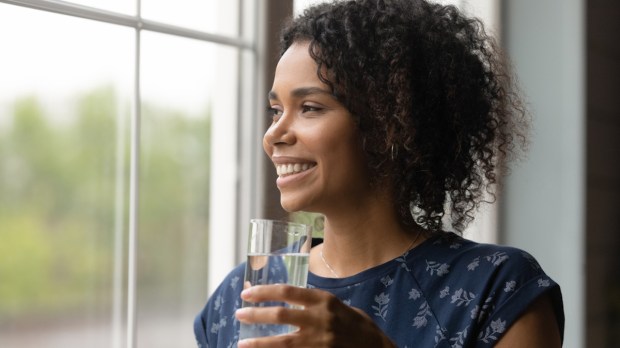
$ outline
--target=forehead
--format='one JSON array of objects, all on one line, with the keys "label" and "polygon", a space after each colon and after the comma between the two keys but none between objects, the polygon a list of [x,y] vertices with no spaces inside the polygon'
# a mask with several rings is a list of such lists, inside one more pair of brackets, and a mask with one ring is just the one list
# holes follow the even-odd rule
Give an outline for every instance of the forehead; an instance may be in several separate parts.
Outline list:
[{"label": "forehead", "polygon": [[301,84],[316,87],[327,87],[319,78],[317,74],[317,65],[308,52],[309,46],[309,42],[296,42],[286,50],[278,62],[275,73],[273,89],[292,87],[297,87]]}]

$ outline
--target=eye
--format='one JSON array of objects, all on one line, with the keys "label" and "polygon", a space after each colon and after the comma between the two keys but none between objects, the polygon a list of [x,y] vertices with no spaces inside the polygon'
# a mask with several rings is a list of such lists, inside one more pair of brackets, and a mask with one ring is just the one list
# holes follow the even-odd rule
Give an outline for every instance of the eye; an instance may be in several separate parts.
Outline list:
[{"label": "eye", "polygon": [[277,122],[281,116],[282,114],[282,110],[279,109],[272,106],[268,106],[267,109],[267,113],[268,117],[271,117],[273,122]]},{"label": "eye", "polygon": [[302,112],[319,112],[323,110],[323,108],[317,106],[305,104],[303,105],[302,106]]}]

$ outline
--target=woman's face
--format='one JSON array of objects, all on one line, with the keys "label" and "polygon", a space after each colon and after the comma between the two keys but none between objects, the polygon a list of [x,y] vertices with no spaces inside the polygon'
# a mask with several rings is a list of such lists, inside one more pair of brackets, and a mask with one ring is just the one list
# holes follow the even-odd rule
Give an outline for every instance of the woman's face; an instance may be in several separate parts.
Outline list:
[{"label": "woman's face", "polygon": [[369,180],[357,128],[348,110],[334,98],[328,86],[317,77],[317,65],[308,53],[308,43],[294,43],[282,56],[276,68],[273,86],[269,96],[273,117],[273,123],[264,135],[263,146],[265,151],[274,163],[278,174],[277,185],[281,194],[281,206],[288,211],[308,211],[325,213],[360,203],[364,196],[368,195]]}]

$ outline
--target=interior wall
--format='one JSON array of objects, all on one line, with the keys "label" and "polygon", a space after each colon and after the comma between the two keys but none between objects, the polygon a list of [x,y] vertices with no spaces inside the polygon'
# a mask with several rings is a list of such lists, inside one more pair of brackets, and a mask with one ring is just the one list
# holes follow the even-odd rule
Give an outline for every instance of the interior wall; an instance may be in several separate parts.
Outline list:
[{"label": "interior wall", "polygon": [[562,286],[566,318],[565,339],[564,347],[582,347],[584,342],[584,289],[585,181],[585,90],[584,86],[585,54],[585,15],[583,0],[505,0],[503,4],[503,41],[508,51],[532,116],[532,131],[530,147],[527,158],[516,166],[507,180],[500,214],[502,242],[525,249],[536,257],[546,272]]}]

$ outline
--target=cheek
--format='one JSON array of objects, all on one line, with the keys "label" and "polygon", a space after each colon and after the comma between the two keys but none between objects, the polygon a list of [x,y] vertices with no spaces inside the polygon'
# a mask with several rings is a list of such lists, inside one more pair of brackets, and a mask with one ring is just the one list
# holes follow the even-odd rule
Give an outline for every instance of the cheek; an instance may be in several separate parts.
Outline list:
[{"label": "cheek", "polygon": [[349,170],[357,176],[367,176],[367,168],[366,157],[364,152],[359,138],[357,134],[352,134],[347,140],[347,144],[342,153],[341,156],[347,159],[347,163]]},{"label": "cheek", "polygon": [[318,141],[315,143],[320,144],[321,150],[330,161],[338,165],[336,167],[346,172],[355,173],[355,175],[359,174],[361,169],[365,168],[364,157],[361,147],[358,140],[354,134],[339,134],[338,136],[330,139],[323,139],[323,141]]}]

